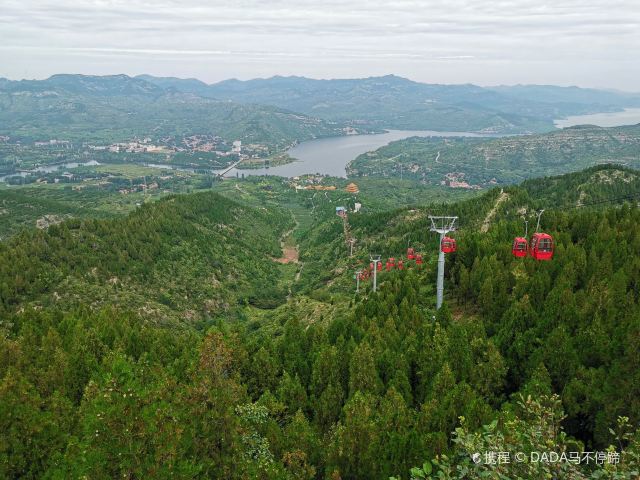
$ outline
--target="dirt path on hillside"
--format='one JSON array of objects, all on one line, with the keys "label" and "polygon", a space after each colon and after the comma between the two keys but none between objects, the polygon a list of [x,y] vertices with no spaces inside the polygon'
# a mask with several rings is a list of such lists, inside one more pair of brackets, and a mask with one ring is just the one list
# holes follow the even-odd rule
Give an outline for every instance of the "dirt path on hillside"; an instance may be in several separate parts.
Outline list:
[{"label": "dirt path on hillside", "polygon": [[485,233],[487,232],[500,204],[504,202],[504,201],[508,199],[508,194],[501,189],[500,194],[495,203],[493,207],[488,213],[481,227],[481,232]]},{"label": "dirt path on hillside", "polygon": [[283,246],[283,256],[275,260],[283,264],[294,263],[298,263],[299,259],[299,253],[296,247],[291,247]]},{"label": "dirt path on hillside", "polygon": [[288,291],[287,300],[291,299],[293,294],[292,291],[293,284],[299,281],[304,264],[305,263],[299,261],[299,245],[296,244],[293,235],[293,233],[299,225],[297,221],[295,227],[282,235],[280,243],[283,252],[283,256],[274,260],[279,263],[284,264],[288,264],[292,263],[298,265],[296,272],[292,279],[287,282],[287,287]]},{"label": "dirt path on hillside", "polygon": [[299,259],[299,255],[298,246],[292,243],[293,239],[292,234],[295,229],[295,227],[284,234],[283,234],[280,242],[283,252],[283,256],[274,260],[278,262],[283,264],[294,263],[298,263]]}]

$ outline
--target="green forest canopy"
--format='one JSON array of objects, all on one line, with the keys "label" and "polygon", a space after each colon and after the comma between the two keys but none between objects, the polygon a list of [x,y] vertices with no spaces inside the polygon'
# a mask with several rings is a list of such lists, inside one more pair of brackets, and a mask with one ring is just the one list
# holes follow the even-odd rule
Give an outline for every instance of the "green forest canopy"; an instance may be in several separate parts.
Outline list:
[{"label": "green forest canopy", "polygon": [[[557,206],[565,188],[568,206],[574,206],[569,185],[582,185],[584,178],[568,176],[510,188],[487,233],[476,231],[501,192],[494,190],[477,199],[445,206],[465,220],[458,235],[459,251],[447,258],[447,303],[437,313],[432,306],[433,267],[388,273],[378,293],[354,297],[333,293],[319,302],[327,305],[320,317],[301,315],[310,305],[303,292],[269,306],[260,303],[274,296],[264,288],[277,273],[268,258],[279,255],[278,237],[291,226],[291,217],[275,210],[244,206],[213,193],[169,197],[120,219],[70,221],[41,232],[26,232],[0,245],[0,296],[3,307],[0,344],[0,475],[4,478],[169,478],[357,479],[437,475],[441,478],[539,478],[553,474],[573,478],[632,478],[638,467],[640,298],[640,212],[636,202],[547,210],[542,227],[557,240],[556,256],[552,262],[515,259],[510,254],[511,239],[523,229],[517,209],[539,207],[552,192]],[[483,469],[470,463],[470,448],[539,448],[548,440],[554,448],[625,451],[620,465],[563,467],[556,471],[533,465]],[[400,211],[352,216],[353,231],[387,249],[407,232],[426,242],[426,217]],[[210,308],[208,326],[188,324],[184,311],[210,298],[227,299],[235,313],[231,322],[222,304]],[[165,306],[166,317],[147,317],[124,297],[130,291]],[[333,230],[334,214],[312,225],[302,248],[324,243]],[[623,183],[607,186],[611,199],[628,195]],[[78,301],[64,296],[68,285],[78,286]],[[202,285],[211,271],[219,283],[213,289]],[[114,274],[125,282],[122,288],[108,283]],[[445,205],[429,205],[423,211],[440,211]],[[579,174],[592,179],[601,169]],[[535,437],[540,425],[546,426],[542,437]],[[592,195],[605,195],[595,186]]]}]

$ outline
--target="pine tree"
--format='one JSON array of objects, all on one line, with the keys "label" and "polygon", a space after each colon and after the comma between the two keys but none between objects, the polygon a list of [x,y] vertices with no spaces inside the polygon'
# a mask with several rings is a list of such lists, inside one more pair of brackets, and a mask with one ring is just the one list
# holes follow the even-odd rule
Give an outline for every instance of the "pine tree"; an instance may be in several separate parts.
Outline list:
[{"label": "pine tree", "polygon": [[375,365],[373,351],[367,342],[362,342],[356,348],[350,362],[349,391],[350,398],[357,392],[368,393],[376,395],[380,392],[382,385]]}]

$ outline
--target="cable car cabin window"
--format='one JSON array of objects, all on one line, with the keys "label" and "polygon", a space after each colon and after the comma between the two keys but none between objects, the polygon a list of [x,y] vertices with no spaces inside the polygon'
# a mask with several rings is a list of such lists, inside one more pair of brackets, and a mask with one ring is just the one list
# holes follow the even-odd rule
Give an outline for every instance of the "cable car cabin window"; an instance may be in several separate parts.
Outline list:
[{"label": "cable car cabin window", "polygon": [[551,239],[547,238],[544,238],[540,240],[538,247],[538,251],[547,253],[552,251],[552,243]]},{"label": "cable car cabin window", "polygon": [[526,251],[527,247],[526,242],[524,242],[516,240],[513,244],[513,250],[520,251]]}]

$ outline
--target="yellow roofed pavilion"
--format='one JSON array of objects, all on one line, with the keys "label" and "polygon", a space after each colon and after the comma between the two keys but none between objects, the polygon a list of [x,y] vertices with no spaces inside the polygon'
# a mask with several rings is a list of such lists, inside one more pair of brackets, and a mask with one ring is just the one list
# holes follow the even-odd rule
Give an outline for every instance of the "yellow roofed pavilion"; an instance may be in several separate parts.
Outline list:
[{"label": "yellow roofed pavilion", "polygon": [[346,191],[350,193],[354,193],[354,194],[359,192],[359,188],[358,187],[355,183],[350,183],[345,189]]}]

